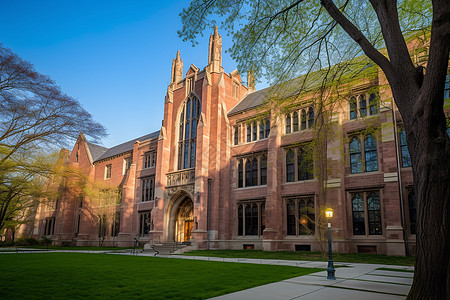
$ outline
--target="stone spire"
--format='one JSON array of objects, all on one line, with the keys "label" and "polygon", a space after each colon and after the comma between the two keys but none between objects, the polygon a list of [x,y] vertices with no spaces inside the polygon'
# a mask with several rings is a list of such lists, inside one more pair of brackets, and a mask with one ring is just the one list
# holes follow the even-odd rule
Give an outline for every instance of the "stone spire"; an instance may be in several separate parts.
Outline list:
[{"label": "stone spire", "polygon": [[171,84],[175,83],[175,84],[181,80],[182,80],[183,76],[183,61],[180,57],[180,52],[178,49],[177,53],[176,58],[173,59],[172,65]]},{"label": "stone spire", "polygon": [[222,37],[218,34],[218,30],[217,26],[214,26],[214,34],[210,35],[209,48],[208,64],[210,72],[221,72],[222,70]]}]

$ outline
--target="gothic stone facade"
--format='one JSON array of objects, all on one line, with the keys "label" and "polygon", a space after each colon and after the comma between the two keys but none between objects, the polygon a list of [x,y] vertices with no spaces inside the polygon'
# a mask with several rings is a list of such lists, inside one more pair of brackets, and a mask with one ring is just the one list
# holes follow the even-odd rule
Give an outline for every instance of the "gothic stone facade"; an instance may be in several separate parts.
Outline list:
[{"label": "gothic stone facade", "polygon": [[[415,203],[411,165],[401,129],[395,131],[393,124],[401,128],[401,118],[398,112],[393,116],[390,90],[381,71],[374,76],[352,82],[350,99],[343,99],[333,115],[332,131],[327,140],[326,160],[327,176],[319,181],[317,155],[309,147],[314,138],[315,104],[311,99],[297,99],[295,107],[286,111],[266,103],[271,88],[255,91],[252,82],[244,86],[237,70],[226,74],[221,65],[222,45],[221,38],[216,29],[210,38],[208,64],[202,71],[192,64],[183,78],[183,62],[178,51],[172,65],[171,80],[165,100],[163,120],[161,130],[108,149],[87,142],[82,133],[67,158],[67,165],[83,170],[92,180],[116,189],[120,201],[106,214],[96,210],[86,197],[69,190],[50,208],[42,204],[38,210],[34,231],[35,236],[50,235],[58,244],[97,245],[100,239],[109,245],[130,246],[136,241],[153,243],[190,241],[193,248],[210,249],[321,250],[320,224],[324,206],[333,207],[332,229],[334,249],[339,252],[374,252],[392,255],[405,255],[405,244],[414,252],[415,228]],[[325,185],[327,200],[323,204],[319,198],[321,182]]]}]

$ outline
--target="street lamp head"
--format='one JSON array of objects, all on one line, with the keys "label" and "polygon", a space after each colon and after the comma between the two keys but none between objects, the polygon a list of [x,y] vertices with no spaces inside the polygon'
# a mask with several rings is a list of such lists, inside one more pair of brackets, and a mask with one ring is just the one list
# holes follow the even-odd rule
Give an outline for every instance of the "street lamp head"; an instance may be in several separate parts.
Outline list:
[{"label": "street lamp head", "polygon": [[327,219],[329,219],[333,217],[333,209],[331,208],[327,208],[325,211],[325,215]]}]

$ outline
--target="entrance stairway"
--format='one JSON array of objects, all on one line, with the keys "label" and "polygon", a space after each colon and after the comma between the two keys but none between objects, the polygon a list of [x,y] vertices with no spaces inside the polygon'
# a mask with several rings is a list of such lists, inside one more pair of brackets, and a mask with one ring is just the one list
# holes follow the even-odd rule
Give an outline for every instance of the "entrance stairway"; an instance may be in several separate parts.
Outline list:
[{"label": "entrance stairway", "polygon": [[184,242],[180,243],[174,242],[168,242],[166,243],[155,244],[150,248],[155,252],[155,256],[160,255],[170,255],[176,252],[181,253],[185,251],[181,251],[192,244],[189,242]]}]

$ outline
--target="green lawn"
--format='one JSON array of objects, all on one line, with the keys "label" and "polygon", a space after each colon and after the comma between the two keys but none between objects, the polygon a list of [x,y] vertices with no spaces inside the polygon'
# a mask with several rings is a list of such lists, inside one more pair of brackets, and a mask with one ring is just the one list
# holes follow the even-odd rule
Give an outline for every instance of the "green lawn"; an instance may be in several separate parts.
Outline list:
[{"label": "green lawn", "polygon": [[[328,261],[328,255],[323,258],[320,252],[305,252],[301,251],[297,252],[287,251],[269,251],[247,250],[196,250],[185,253],[184,255],[197,256],[223,257],[232,258],[244,258],[267,259],[294,260],[324,261]],[[394,256],[389,256],[377,254],[351,254],[333,253],[333,261],[338,262],[365,263],[412,266],[414,265],[414,257]]]},{"label": "green lawn", "polygon": [[66,253],[32,253],[28,254],[0,254],[0,298],[7,299],[115,299],[203,299],[281,280],[320,271],[322,269],[316,269],[280,266],[228,263],[147,257],[100,254]]}]

